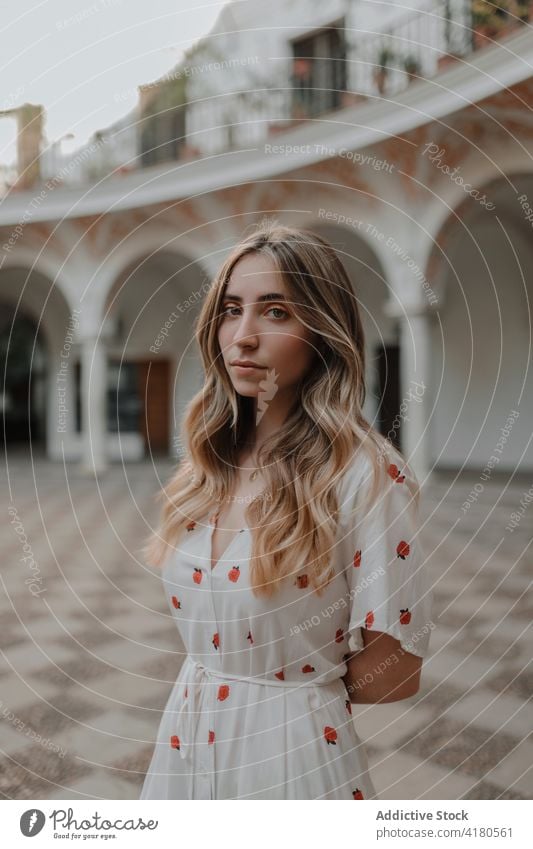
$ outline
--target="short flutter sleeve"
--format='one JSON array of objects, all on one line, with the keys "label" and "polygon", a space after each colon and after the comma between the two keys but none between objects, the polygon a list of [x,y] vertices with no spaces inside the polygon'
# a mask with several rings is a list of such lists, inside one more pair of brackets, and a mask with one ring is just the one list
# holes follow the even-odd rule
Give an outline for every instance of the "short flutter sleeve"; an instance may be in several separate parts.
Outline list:
[{"label": "short flutter sleeve", "polygon": [[357,474],[350,476],[344,491],[338,540],[344,572],[349,586],[349,646],[352,652],[363,649],[362,629],[385,632],[397,639],[405,650],[423,658],[428,652],[430,635],[435,626],[431,618],[433,594],[425,556],[420,539],[419,506],[413,496],[416,492],[418,482],[409,465],[404,463],[399,453],[395,452],[378,466],[379,489],[374,502],[368,510],[364,508],[373,480],[372,463],[366,458]]}]

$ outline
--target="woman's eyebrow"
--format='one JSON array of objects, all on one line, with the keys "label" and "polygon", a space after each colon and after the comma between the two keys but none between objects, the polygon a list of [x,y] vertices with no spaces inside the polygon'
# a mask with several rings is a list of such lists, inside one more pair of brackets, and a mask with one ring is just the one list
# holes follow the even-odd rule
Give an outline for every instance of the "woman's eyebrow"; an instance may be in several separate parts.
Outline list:
[{"label": "woman's eyebrow", "polygon": [[[277,293],[268,293],[258,297],[256,302],[275,301],[282,301],[286,300],[285,294]],[[233,300],[237,302],[242,302],[243,300],[241,296],[230,294],[232,293],[226,293],[224,296],[225,299]]]}]

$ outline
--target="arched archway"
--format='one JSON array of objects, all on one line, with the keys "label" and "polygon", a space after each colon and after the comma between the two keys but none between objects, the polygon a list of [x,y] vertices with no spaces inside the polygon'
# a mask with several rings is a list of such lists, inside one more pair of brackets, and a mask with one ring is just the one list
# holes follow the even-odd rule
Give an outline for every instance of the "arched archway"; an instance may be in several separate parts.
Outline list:
[{"label": "arched archway", "polygon": [[138,258],[124,267],[115,279],[106,299],[103,319],[108,359],[107,408],[107,428],[110,439],[118,443],[121,457],[141,457],[147,454],[170,454],[179,458],[181,451],[178,436],[181,417],[192,394],[200,388],[203,379],[200,361],[192,341],[193,327],[210,281],[203,268],[195,261],[183,254],[164,249]]},{"label": "arched archway", "polygon": [[305,225],[332,244],[344,266],[354,287],[362,320],[365,338],[367,394],[363,411],[368,420],[383,434],[387,434],[392,442],[401,448],[401,434],[397,417],[400,401],[400,346],[397,320],[389,316],[384,308],[390,295],[383,265],[368,240],[360,235],[357,230],[316,219]]},{"label": "arched archway", "polygon": [[0,271],[0,351],[4,426],[7,448],[27,452],[31,444],[32,453],[45,454],[52,459],[71,458],[75,450],[76,433],[79,429],[75,392],[75,371],[77,355],[73,341],[76,319],[58,287],[40,270],[11,264]]},{"label": "arched archway", "polygon": [[0,303],[0,372],[2,376],[2,430],[0,436],[1,445],[9,450],[25,446],[31,441],[33,451],[44,451],[46,435],[46,345],[34,319],[11,304]]},{"label": "arched archway", "polygon": [[[433,462],[444,468],[469,467],[480,470],[494,456],[494,469],[532,471],[533,453],[530,442],[533,407],[533,377],[531,366],[533,283],[533,222],[527,220],[527,207],[519,200],[526,197],[533,208],[533,173],[522,173],[492,180],[481,188],[496,208],[489,211],[470,199],[463,201],[447,219],[437,235],[429,261],[427,275],[431,277],[439,291],[442,305],[432,331],[432,363],[434,383],[440,385],[431,432],[430,450]],[[500,447],[498,441],[502,428],[510,432]]]}]

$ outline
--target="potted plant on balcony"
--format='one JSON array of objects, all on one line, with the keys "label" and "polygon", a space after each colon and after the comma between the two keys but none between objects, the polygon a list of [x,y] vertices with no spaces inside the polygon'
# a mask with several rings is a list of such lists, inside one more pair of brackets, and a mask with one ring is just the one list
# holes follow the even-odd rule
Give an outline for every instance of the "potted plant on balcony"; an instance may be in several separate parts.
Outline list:
[{"label": "potted plant on balcony", "polygon": [[311,92],[312,72],[312,59],[305,57],[294,57],[292,61],[292,117],[296,120],[301,120],[309,117],[309,101]]},{"label": "potted plant on balcony", "polygon": [[444,53],[437,59],[437,65],[438,71],[444,70],[451,65],[455,64],[459,58],[457,54],[451,53]]},{"label": "potted plant on balcony", "polygon": [[421,66],[419,60],[412,54],[410,54],[404,58],[404,69],[408,77],[410,82],[420,76]]},{"label": "potted plant on balcony", "polygon": [[489,0],[473,0],[472,5],[472,14],[473,44],[476,49],[486,45],[493,39],[499,35],[502,30],[506,28],[511,20],[509,13],[509,0],[494,0],[494,2],[489,2]]},{"label": "potted plant on balcony", "polygon": [[311,76],[312,66],[311,59],[303,57],[296,57],[293,59],[292,70],[293,78],[300,80],[309,80]]},{"label": "potted plant on balcony", "polygon": [[531,0],[511,0],[511,6],[510,11],[516,16],[518,25],[529,21],[531,17],[532,5]]},{"label": "potted plant on balcony", "polygon": [[394,57],[393,51],[388,47],[384,46],[380,50],[378,54],[376,66],[374,70],[374,79],[377,87],[380,94],[384,94],[385,90],[387,77],[389,72],[390,65],[392,64]]}]

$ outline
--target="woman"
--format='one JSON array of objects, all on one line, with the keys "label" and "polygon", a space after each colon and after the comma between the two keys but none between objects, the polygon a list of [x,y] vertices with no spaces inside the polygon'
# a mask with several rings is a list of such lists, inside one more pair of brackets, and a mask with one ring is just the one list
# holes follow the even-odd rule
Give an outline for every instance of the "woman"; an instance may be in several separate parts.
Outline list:
[{"label": "woman", "polygon": [[427,653],[430,629],[430,592],[418,536],[416,477],[402,457],[364,418],[364,338],[357,301],[346,272],[332,247],[315,233],[267,223],[243,240],[224,262],[203,305],[195,332],[206,374],[206,384],[188,405],[181,433],[188,455],[159,497],[164,500],[161,524],[144,549],[149,564],[161,567],[168,604],[188,653],[163,714],[153,756],[142,790],[141,799],[375,799],[364,751],[351,719],[351,704],[405,699],[418,691],[422,658]]}]

